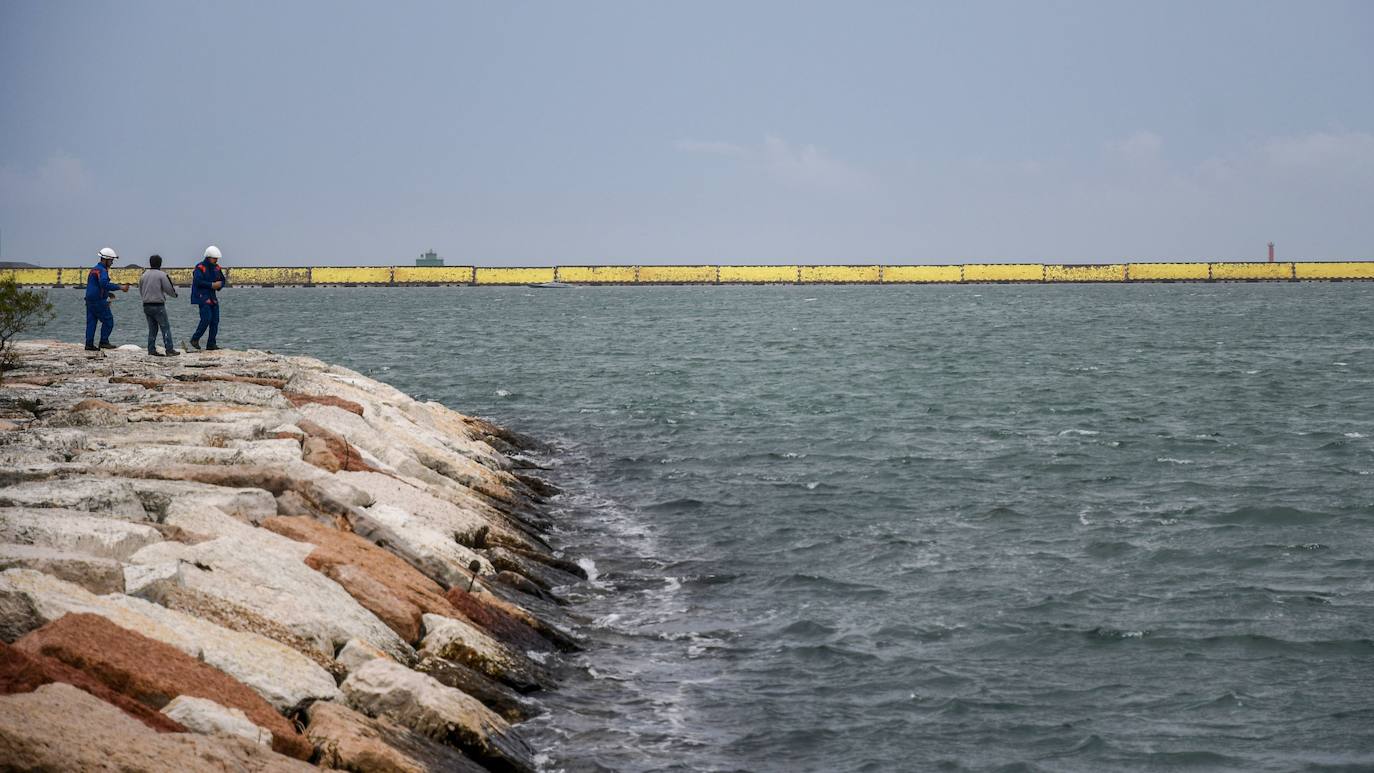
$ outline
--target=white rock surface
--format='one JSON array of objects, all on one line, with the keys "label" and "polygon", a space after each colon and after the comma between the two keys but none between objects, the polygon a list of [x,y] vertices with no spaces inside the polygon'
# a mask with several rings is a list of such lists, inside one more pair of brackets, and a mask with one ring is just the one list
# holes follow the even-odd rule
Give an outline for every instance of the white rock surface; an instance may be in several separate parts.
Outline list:
[{"label": "white rock surface", "polygon": [[331,656],[351,638],[364,640],[401,659],[408,658],[412,650],[395,633],[356,601],[339,585],[301,562],[286,560],[281,552],[263,549],[263,542],[232,537],[222,537],[194,545],[162,543],[141,550],[130,559],[133,564],[162,565],[180,561],[175,578],[183,586],[245,607],[281,624],[294,633],[310,641],[325,655]]},{"label": "white rock surface", "polygon": [[204,698],[183,695],[175,698],[161,709],[162,713],[193,732],[208,735],[221,735],[238,737],[270,748],[272,736],[270,732],[253,723],[242,710],[225,706]]},{"label": "white rock surface", "polygon": [[380,658],[391,658],[388,654],[375,646],[359,640],[353,639],[346,643],[335,659],[350,673],[356,670],[364,664],[372,660]]},{"label": "white rock surface", "polygon": [[24,568],[42,572],[78,585],[93,593],[124,593],[124,576],[120,561],[78,553],[37,546],[0,543],[0,571],[15,568]]},{"label": "white rock surface", "polygon": [[439,530],[401,508],[380,504],[367,508],[362,512],[367,522],[354,524],[355,531],[374,541],[382,539],[422,573],[447,587],[468,583],[467,569],[474,560],[480,565],[479,573],[490,575],[495,573],[495,569],[486,558],[454,540],[449,534]]},{"label": "white rock surface", "polygon": [[162,535],[152,526],[93,516],[82,512],[57,508],[0,508],[0,541],[18,544],[27,544],[123,561],[143,547],[163,540]]},{"label": "white rock surface", "polygon": [[97,478],[77,478],[73,479],[28,481],[0,489],[0,506],[36,508],[60,508],[87,512],[130,521],[145,521],[151,520],[131,482],[126,480]]}]

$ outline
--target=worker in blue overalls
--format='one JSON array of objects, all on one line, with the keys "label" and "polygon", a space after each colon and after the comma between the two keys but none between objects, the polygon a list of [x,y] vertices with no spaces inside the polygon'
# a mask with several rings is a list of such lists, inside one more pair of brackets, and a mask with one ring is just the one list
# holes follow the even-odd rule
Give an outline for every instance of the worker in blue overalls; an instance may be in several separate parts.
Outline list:
[{"label": "worker in blue overalls", "polygon": [[[111,282],[108,269],[119,256],[110,246],[100,249],[98,262],[89,272],[85,295],[86,313],[85,350],[90,351],[116,348],[109,340],[114,323],[110,302],[116,289],[127,293],[130,286],[126,284],[122,285]],[[98,321],[101,327],[99,345],[95,344],[95,334]]]},{"label": "worker in blue overalls", "polygon": [[220,249],[212,245],[206,249],[203,260],[194,267],[192,274],[191,304],[199,306],[199,322],[189,342],[191,346],[197,350],[201,349],[199,341],[202,334],[208,330],[207,350],[219,350],[216,342],[219,322],[219,306],[216,291],[223,288],[226,283],[224,272],[217,266],[221,255]]}]

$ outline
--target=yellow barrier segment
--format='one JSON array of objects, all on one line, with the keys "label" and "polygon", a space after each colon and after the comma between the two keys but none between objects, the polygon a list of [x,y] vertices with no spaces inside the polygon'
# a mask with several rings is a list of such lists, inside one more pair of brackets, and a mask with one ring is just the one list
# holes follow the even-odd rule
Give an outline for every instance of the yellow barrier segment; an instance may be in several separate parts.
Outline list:
[{"label": "yellow barrier segment", "polygon": [[1298,262],[1293,264],[1296,278],[1301,280],[1306,279],[1374,279],[1374,260],[1364,262],[1308,263]]},{"label": "yellow barrier segment", "polygon": [[701,265],[699,266],[641,266],[639,270],[638,283],[645,284],[714,284],[717,279],[717,267],[712,265]]},{"label": "yellow barrier segment", "polygon": [[399,284],[471,284],[473,276],[474,267],[444,266],[421,266],[411,267],[399,266],[394,269],[394,283]]},{"label": "yellow barrier segment", "polygon": [[170,268],[164,270],[174,285],[179,286],[189,286],[192,279],[192,268]]},{"label": "yellow barrier segment", "polygon": [[555,268],[485,268],[477,267],[475,271],[474,283],[480,285],[511,285],[533,283],[543,283],[555,281]]},{"label": "yellow barrier segment", "polygon": [[17,268],[0,270],[0,277],[12,277],[19,285],[53,286],[59,284],[60,278],[60,269],[51,268]]},{"label": "yellow barrier segment", "polygon": [[612,283],[628,284],[636,282],[636,271],[634,266],[561,266],[556,268],[555,281],[584,284],[599,284]]},{"label": "yellow barrier segment", "polygon": [[64,286],[85,286],[90,267],[82,267],[80,268],[64,268],[60,269],[60,284]]},{"label": "yellow barrier segment", "polygon": [[889,265],[882,267],[882,281],[886,284],[909,283],[957,283],[962,281],[962,267],[958,265],[932,266]]},{"label": "yellow barrier segment", "polygon": [[1106,264],[1104,265],[1045,265],[1044,270],[1044,282],[1124,282],[1126,278],[1126,264]]},{"label": "yellow barrier segment", "polygon": [[1210,263],[1212,280],[1288,280],[1293,278],[1293,264],[1289,262],[1276,263],[1258,262],[1253,263],[1230,262],[1228,263]]},{"label": "yellow barrier segment", "polygon": [[1038,282],[1044,280],[1044,266],[1040,264],[965,264],[963,276],[965,282]]},{"label": "yellow barrier segment", "polygon": [[796,283],[799,277],[799,266],[719,266],[719,283]]},{"label": "yellow barrier segment", "polygon": [[316,267],[311,269],[311,281],[316,284],[388,284],[391,280],[391,268],[387,267]]},{"label": "yellow barrier segment", "polygon": [[1167,262],[1169,263],[1132,263],[1127,265],[1127,274],[1130,281],[1190,281],[1207,280],[1210,276],[1207,263],[1199,263]]},{"label": "yellow barrier segment", "polygon": [[[230,285],[303,285],[311,282],[310,269],[303,267],[231,267],[225,269]],[[188,268],[187,275],[189,281],[190,272]]]},{"label": "yellow barrier segment", "polygon": [[880,271],[878,265],[864,266],[836,265],[800,266],[800,282],[805,283],[876,283],[880,281]]}]

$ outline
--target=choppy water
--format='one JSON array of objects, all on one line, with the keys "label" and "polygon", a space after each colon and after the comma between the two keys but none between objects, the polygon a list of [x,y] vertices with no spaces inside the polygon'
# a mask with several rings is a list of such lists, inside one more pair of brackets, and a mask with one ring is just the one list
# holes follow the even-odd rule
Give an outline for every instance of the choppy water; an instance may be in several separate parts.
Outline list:
[{"label": "choppy water", "polygon": [[[222,343],[317,355],[556,443],[562,544],[595,562],[598,578],[572,608],[593,647],[567,664],[564,689],[545,698],[552,711],[526,727],[551,770],[1365,770],[1374,768],[1374,460],[1374,284],[1231,285],[497,289],[232,289],[225,298]],[[80,292],[56,292],[65,318],[49,331],[79,341]],[[142,341],[136,303],[124,303],[116,342]],[[190,306],[174,306],[178,339],[191,330]]]}]

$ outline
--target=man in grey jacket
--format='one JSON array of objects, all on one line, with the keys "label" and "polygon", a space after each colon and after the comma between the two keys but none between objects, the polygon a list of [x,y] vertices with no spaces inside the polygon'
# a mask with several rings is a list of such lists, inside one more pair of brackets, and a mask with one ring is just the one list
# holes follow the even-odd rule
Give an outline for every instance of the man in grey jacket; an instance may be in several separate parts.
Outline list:
[{"label": "man in grey jacket", "polygon": [[150,268],[143,273],[139,281],[139,288],[148,327],[148,353],[154,356],[165,356],[158,352],[155,345],[158,329],[161,329],[167,356],[179,355],[180,351],[174,350],[170,325],[165,306],[166,296],[177,297],[177,293],[167,274],[161,270],[162,258],[158,255],[152,255],[149,259]]}]

